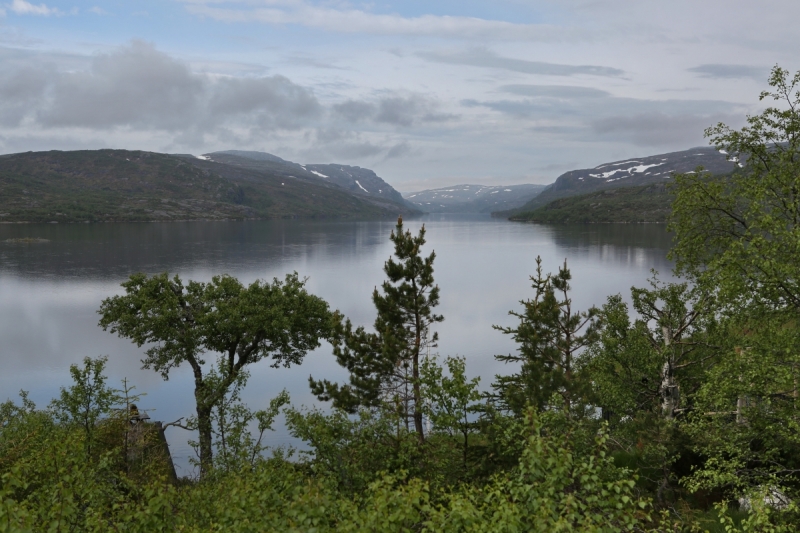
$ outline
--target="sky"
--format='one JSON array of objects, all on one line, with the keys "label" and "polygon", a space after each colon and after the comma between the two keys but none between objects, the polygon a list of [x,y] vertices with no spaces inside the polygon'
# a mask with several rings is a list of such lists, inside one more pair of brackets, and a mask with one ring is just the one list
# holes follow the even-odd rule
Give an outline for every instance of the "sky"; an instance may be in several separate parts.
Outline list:
[{"label": "sky", "polygon": [[656,2],[636,0],[464,0],[363,2],[299,0],[45,0],[0,0],[0,152],[113,148],[199,154],[228,149],[265,151],[299,163],[341,163],[371,168],[398,190],[406,192],[464,183],[494,185],[552,182],[563,172],[613,161],[707,145],[703,130],[720,121],[737,128],[766,105],[758,99],[774,64],[795,72],[800,66],[796,25],[800,15],[798,0],[675,0]]}]

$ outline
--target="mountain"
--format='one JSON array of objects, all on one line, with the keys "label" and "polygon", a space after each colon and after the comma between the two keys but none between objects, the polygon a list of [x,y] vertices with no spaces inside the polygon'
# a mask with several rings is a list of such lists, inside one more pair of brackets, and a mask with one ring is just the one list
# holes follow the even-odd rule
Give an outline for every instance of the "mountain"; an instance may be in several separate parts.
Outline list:
[{"label": "mountain", "polygon": [[553,224],[642,223],[665,223],[671,211],[672,197],[667,190],[665,183],[657,183],[649,185],[632,187],[618,187],[585,194],[557,199],[532,211],[524,212],[511,216],[509,220]]},{"label": "mountain", "polygon": [[424,211],[429,212],[486,213],[513,209],[521,206],[541,192],[547,186],[532,184],[500,186],[468,185],[460,185],[409,193],[405,194],[405,199]]},{"label": "mountain", "polygon": [[591,169],[574,170],[561,175],[540,194],[522,206],[510,212],[495,212],[495,216],[515,216],[525,212],[530,212],[555,200],[613,188],[642,186],[666,182],[671,178],[671,174],[693,172],[700,165],[713,174],[729,173],[743,164],[737,161],[727,159],[727,155],[713,148],[701,147],[688,150],[630,159],[600,165]]},{"label": "mountain", "polygon": [[351,193],[310,173],[306,176],[292,170],[291,163],[266,159],[260,167],[214,161],[206,156],[177,155],[125,150],[94,150],[90,151],[67,151],[31,152],[0,156],[0,222],[54,222],[133,221],[305,217],[331,217],[364,218],[390,217],[413,212],[407,206]]},{"label": "mountain", "polygon": [[261,171],[266,171],[318,183],[323,183],[341,188],[357,196],[366,198],[377,205],[389,208],[394,205],[401,206],[406,213],[417,209],[403,200],[402,195],[371,170],[355,166],[336,164],[312,164],[304,165],[292,162],[264,152],[230,150],[205,154],[201,156],[206,160],[237,166],[241,166]]}]

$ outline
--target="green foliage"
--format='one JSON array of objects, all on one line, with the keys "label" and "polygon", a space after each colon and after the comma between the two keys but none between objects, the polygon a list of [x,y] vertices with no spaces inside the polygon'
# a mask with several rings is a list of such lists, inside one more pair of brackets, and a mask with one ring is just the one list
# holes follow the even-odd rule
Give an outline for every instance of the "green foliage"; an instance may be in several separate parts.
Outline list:
[{"label": "green foliage", "polygon": [[[761,93],[760,98],[780,102],[780,107],[769,107],[756,116],[747,116],[747,125],[739,131],[720,124],[705,131],[712,143],[746,165],[730,177],[711,177],[700,173],[676,176],[676,199],[670,226],[675,233],[676,244],[672,252],[679,270],[697,286],[716,296],[720,328],[719,355],[692,399],[696,405],[685,428],[695,451],[705,457],[685,483],[691,490],[721,490],[732,496],[759,501],[759,496],[776,490],[795,502],[798,496],[800,457],[797,453],[798,344],[797,312],[800,307],[800,272],[796,258],[800,249],[800,142],[799,73],[792,77],[777,65],[769,77],[770,90]],[[750,519],[742,522],[744,529],[767,531],[798,522],[796,510],[754,504]]]},{"label": "green foliage", "polygon": [[301,456],[307,458],[307,467],[314,477],[331,484],[343,493],[354,495],[362,493],[385,472],[406,472],[423,473],[422,457],[413,434],[406,430],[404,421],[392,410],[360,408],[354,416],[336,408],[330,414],[317,410],[303,411],[291,408],[285,411],[287,427],[292,435],[308,443],[311,449],[307,452],[301,452]]},{"label": "green foliage", "polygon": [[706,135],[716,147],[746,163],[744,170],[729,177],[709,176],[702,173],[678,175],[674,187],[676,198],[669,228],[675,232],[675,246],[672,252],[678,271],[701,283],[715,287],[732,303],[800,308],[800,271],[796,259],[800,250],[800,174],[797,170],[800,159],[800,94],[797,90],[800,72],[790,79],[788,71],[775,66],[768,81],[773,90],[760,93],[760,99],[770,98],[783,103],[783,108],[769,107],[759,115],[746,117],[748,125],[737,132],[722,123],[706,130]]},{"label": "green foliage", "polygon": [[[226,275],[213,277],[210,283],[190,282],[185,286],[177,275],[172,279],[165,273],[149,277],[142,273],[133,275],[123,284],[126,294],[105,299],[100,309],[102,328],[130,339],[139,346],[152,342],[143,361],[144,367],[156,370],[166,379],[173,368],[188,362],[194,376],[201,468],[203,475],[212,467],[212,430],[211,413],[248,366],[266,358],[271,359],[273,367],[300,364],[306,352],[319,346],[319,339],[330,335],[332,327],[331,313],[325,301],[305,291],[305,280],[300,280],[296,273],[287,275],[284,282],[274,279],[272,283],[257,281],[246,287],[234,278]],[[204,376],[203,357],[206,352],[219,353],[214,376]]]},{"label": "green foliage", "polygon": [[631,320],[628,307],[619,295],[611,296],[599,313],[599,336],[586,359],[587,371],[592,375],[598,402],[618,419],[622,417],[635,417],[645,411],[670,420],[689,409],[688,400],[705,380],[704,372],[719,356],[716,334],[716,324],[710,295],[685,283],[660,283],[654,275],[648,289],[634,287],[630,290],[636,319]]},{"label": "green foliage", "polygon": [[552,405],[551,400],[554,395],[560,396],[560,404],[568,413],[582,415],[586,402],[589,383],[588,378],[579,372],[579,359],[582,352],[596,338],[595,319],[598,310],[594,308],[584,312],[574,312],[569,294],[571,274],[565,262],[556,275],[544,275],[541,266],[541,257],[536,257],[536,275],[531,277],[535,294],[533,299],[521,301],[523,312],[510,311],[509,314],[520,319],[517,327],[492,327],[512,336],[519,345],[518,355],[497,355],[496,359],[505,363],[521,364],[519,372],[510,376],[497,376],[493,386],[503,406],[520,415],[529,405],[543,410]]},{"label": "green foliage", "polygon": [[[241,400],[241,393],[249,377],[249,372],[242,371],[222,398],[211,410],[213,461],[215,474],[253,468],[263,454],[269,447],[263,444],[264,433],[268,430],[272,430],[272,424],[280,412],[281,408],[289,403],[289,394],[284,390],[277,396],[270,400],[269,407],[264,410],[252,411]],[[206,380],[211,383],[219,383],[221,372],[213,371],[206,376]],[[196,431],[198,425],[196,417],[190,417],[184,428]],[[196,452],[199,452],[199,442],[190,441]],[[195,459],[189,459],[192,464],[201,466]],[[255,434],[250,430],[255,424]]]},{"label": "green foliage", "polygon": [[438,334],[430,331],[432,325],[443,320],[443,316],[433,313],[433,309],[439,302],[439,288],[434,284],[433,273],[434,252],[423,259],[420,248],[426,243],[424,224],[415,238],[404,227],[400,217],[390,239],[394,245],[394,255],[383,266],[388,279],[381,286],[383,295],[375,288],[372,299],[377,311],[373,334],[360,327],[354,330],[349,320],[339,327],[333,341],[334,353],[338,362],[350,372],[349,384],[341,386],[324,379],[319,381],[309,378],[312,392],[324,401],[333,400],[334,406],[354,413],[359,406],[370,407],[392,404],[407,421],[412,420],[420,443],[424,442],[423,411],[420,378],[420,356],[427,347],[436,345]]},{"label": "green foliage", "polygon": [[[695,449],[709,459],[698,467],[688,484],[694,489],[724,487],[738,497],[771,486],[779,487],[791,499],[796,500],[800,494],[797,474],[800,470],[800,428],[797,423],[800,406],[798,402],[798,381],[800,377],[800,336],[796,327],[776,320],[752,319],[747,322],[748,332],[745,346],[729,346],[724,358],[710,371],[709,377],[696,396],[697,408],[688,427]],[[741,323],[731,326],[738,329]],[[742,340],[735,335],[732,340]]]},{"label": "green foliage", "polygon": [[638,223],[666,223],[671,210],[672,197],[663,184],[645,186],[613,188],[554,200],[532,211],[513,214],[508,220],[554,224]]},{"label": "green foliage", "polygon": [[60,421],[77,425],[81,428],[85,435],[86,454],[90,456],[95,439],[96,428],[102,417],[110,412],[112,406],[119,404],[122,398],[117,390],[108,387],[103,373],[108,357],[93,359],[86,357],[83,361],[83,368],[76,365],[70,365],[70,371],[74,384],[67,389],[61,388],[60,398],[52,401],[50,407]]},{"label": "green foliage", "polygon": [[477,430],[477,424],[470,417],[475,418],[474,414],[480,411],[480,406],[476,403],[482,396],[478,389],[479,377],[467,380],[465,358],[448,357],[444,360],[450,375],[444,375],[443,370],[432,357],[425,357],[421,367],[421,379],[425,401],[424,412],[433,424],[435,430],[448,432],[450,435],[457,434],[463,437],[463,467],[466,472],[468,455],[469,435]]}]

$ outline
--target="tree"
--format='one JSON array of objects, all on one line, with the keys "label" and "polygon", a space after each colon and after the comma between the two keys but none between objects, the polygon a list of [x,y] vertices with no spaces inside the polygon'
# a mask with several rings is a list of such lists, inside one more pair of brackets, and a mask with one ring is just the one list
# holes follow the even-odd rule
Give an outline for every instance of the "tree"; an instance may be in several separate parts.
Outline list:
[{"label": "tree", "polygon": [[631,288],[634,317],[619,295],[610,296],[598,315],[598,338],[590,347],[584,360],[586,374],[591,376],[595,401],[602,407],[604,418],[613,425],[615,441],[627,457],[641,466],[642,477],[651,483],[659,502],[663,503],[674,478],[681,473],[689,451],[683,433],[686,417],[693,407],[694,395],[705,382],[709,368],[718,361],[721,351],[716,343],[718,334],[711,298],[706,292],[685,283],[661,283],[654,276],[650,281],[650,288]]},{"label": "tree", "polygon": [[[240,376],[247,366],[268,358],[272,359],[272,367],[300,364],[307,352],[319,346],[319,339],[327,337],[332,329],[332,316],[326,301],[305,291],[305,281],[299,279],[296,273],[287,275],[283,283],[275,278],[272,283],[257,281],[246,287],[234,278],[226,275],[216,276],[208,283],[191,281],[185,286],[177,275],[170,279],[167,273],[151,276],[138,273],[122,284],[126,294],[104,299],[99,311],[101,327],[133,341],[140,347],[146,343],[155,343],[144,352],[143,367],[157,370],[166,381],[172,368],[188,363],[193,373],[200,455],[201,475],[205,475],[212,466],[212,411]],[[209,352],[217,353],[216,372],[211,380],[204,372],[205,354]]]},{"label": "tree", "polygon": [[519,372],[510,376],[497,376],[493,386],[504,406],[517,414],[522,414],[528,405],[543,409],[551,405],[551,396],[558,395],[567,413],[578,412],[591,382],[579,373],[578,358],[583,351],[596,337],[595,318],[598,310],[594,308],[584,312],[574,312],[569,294],[571,276],[566,260],[555,276],[542,274],[541,257],[536,257],[536,275],[531,277],[535,294],[533,299],[521,301],[523,312],[509,311],[509,315],[519,318],[519,325],[515,327],[492,326],[497,330],[512,336],[519,345],[518,354],[497,355],[496,359],[503,362],[520,364]]},{"label": "tree", "polygon": [[416,237],[403,228],[402,218],[398,218],[397,224],[389,238],[394,244],[394,259],[390,257],[384,265],[384,271],[389,279],[381,285],[382,293],[376,288],[373,292],[372,299],[377,311],[373,334],[362,327],[354,328],[349,320],[339,326],[333,340],[334,353],[338,362],[350,372],[349,384],[341,385],[324,380],[320,381],[309,378],[312,391],[323,401],[333,400],[335,407],[354,412],[361,406],[377,406],[384,402],[394,403],[407,421],[412,420],[420,443],[424,442],[423,411],[420,377],[420,356],[428,346],[435,346],[439,334],[429,331],[432,325],[443,320],[442,316],[433,313],[433,309],[439,302],[439,288],[434,284],[433,273],[434,252],[423,259],[420,248],[426,243],[424,224]]},{"label": "tree", "polygon": [[[712,176],[702,172],[675,176],[673,211],[669,226],[676,236],[672,256],[678,273],[688,276],[695,285],[715,294],[718,314],[727,334],[726,350],[695,397],[696,407],[689,428],[696,450],[707,458],[690,483],[691,488],[722,488],[738,494],[795,485],[800,469],[797,440],[800,390],[800,332],[798,325],[800,302],[800,182],[800,72],[790,77],[789,72],[775,65],[768,80],[770,90],[760,93],[760,100],[769,99],[780,103],[746,119],[747,125],[737,131],[721,123],[705,131],[711,143],[741,165],[741,169],[728,176]],[[797,490],[791,489],[789,497],[796,498]]]},{"label": "tree", "polygon": [[599,403],[620,417],[634,417],[641,412],[649,412],[669,421],[689,410],[687,397],[692,395],[703,382],[704,372],[720,354],[711,337],[717,332],[710,295],[696,287],[690,288],[687,283],[661,283],[654,277],[650,280],[650,289],[631,287],[631,294],[637,319],[631,320],[628,307],[619,295],[611,296],[598,315],[598,336],[587,357],[587,371],[591,374]]},{"label": "tree", "polygon": [[106,377],[103,373],[108,357],[101,357],[94,359],[85,356],[82,367],[74,364],[70,366],[70,371],[74,384],[68,388],[61,388],[60,397],[51,402],[50,407],[55,413],[57,418],[64,422],[74,424],[82,429],[85,439],[85,449],[87,457],[91,456],[95,439],[96,427],[101,418],[109,414],[111,408],[122,400],[118,390],[106,386]]},{"label": "tree", "polygon": [[748,125],[737,131],[721,123],[704,131],[714,146],[727,152],[729,157],[747,166],[729,176],[712,176],[702,172],[676,175],[674,187],[675,197],[669,227],[675,234],[675,245],[671,253],[676,262],[676,270],[698,283],[704,283],[720,292],[727,302],[781,309],[800,309],[800,214],[800,92],[796,90],[800,77],[800,71],[790,80],[788,71],[776,66],[768,79],[773,91],[763,91],[759,99],[771,98],[784,104],[784,109],[769,107],[759,115],[746,117]]},{"label": "tree", "polygon": [[459,434],[463,437],[462,458],[465,471],[467,467],[469,436],[476,428],[476,424],[469,419],[470,414],[477,412],[479,406],[475,403],[483,397],[478,389],[480,378],[467,379],[465,359],[457,357],[447,357],[444,362],[448,369],[449,375],[443,375],[442,368],[432,357],[426,357],[423,361],[421,372],[424,389],[423,394],[426,400],[425,411],[435,428]]}]

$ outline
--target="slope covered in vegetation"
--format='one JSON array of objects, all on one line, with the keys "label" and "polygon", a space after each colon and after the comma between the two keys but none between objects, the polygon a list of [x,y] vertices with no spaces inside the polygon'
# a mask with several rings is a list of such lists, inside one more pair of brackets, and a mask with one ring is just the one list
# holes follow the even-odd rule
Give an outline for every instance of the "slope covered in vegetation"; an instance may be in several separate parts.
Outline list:
[{"label": "slope covered in vegetation", "polygon": [[581,195],[557,199],[532,211],[512,215],[508,220],[556,224],[621,223],[666,223],[671,210],[672,197],[664,183],[646,186],[614,188]]},{"label": "slope covered in vegetation", "polygon": [[59,151],[14,154],[0,157],[0,222],[90,222],[303,217],[346,217],[350,218],[391,217],[409,210],[399,205],[379,205],[334,186],[279,173],[240,168],[190,157],[127,150]]}]

